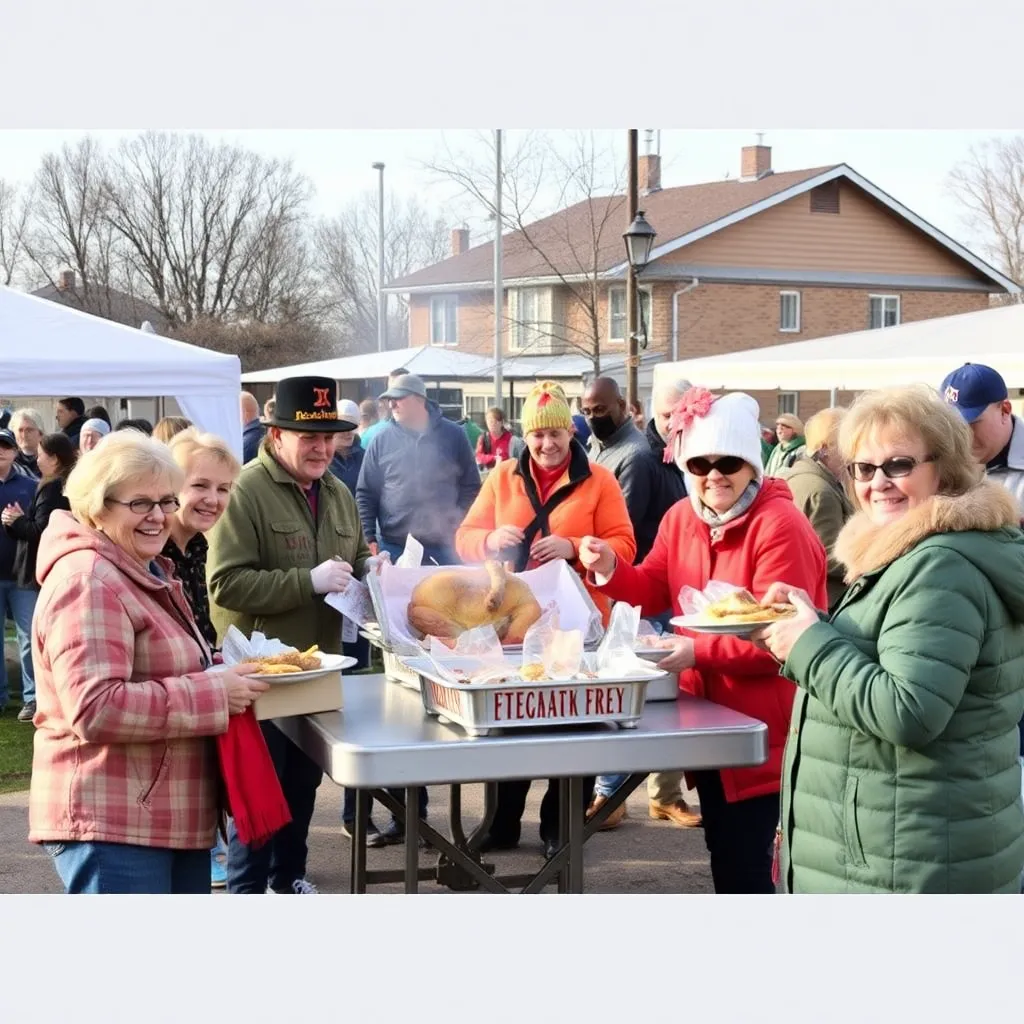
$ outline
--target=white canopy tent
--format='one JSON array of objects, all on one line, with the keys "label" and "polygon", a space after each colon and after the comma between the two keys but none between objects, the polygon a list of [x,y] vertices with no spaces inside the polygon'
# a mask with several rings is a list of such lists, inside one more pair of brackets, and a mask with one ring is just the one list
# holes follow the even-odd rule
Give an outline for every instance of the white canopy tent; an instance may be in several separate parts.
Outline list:
[{"label": "white canopy tent", "polygon": [[655,371],[655,383],[667,379],[685,379],[713,390],[727,390],[860,391],[885,386],[923,382],[937,389],[947,374],[967,361],[989,365],[1000,371],[1009,389],[1024,388],[1024,305],[1017,304],[968,313],[913,322],[893,327],[855,332],[804,342],[740,351],[718,356],[660,364]]},{"label": "white canopy tent", "polygon": [[129,327],[43,299],[0,286],[0,385],[6,395],[101,395],[113,397],[172,396],[186,417],[202,429],[224,438],[241,459],[242,451],[238,396],[242,384],[239,357],[211,351]]}]

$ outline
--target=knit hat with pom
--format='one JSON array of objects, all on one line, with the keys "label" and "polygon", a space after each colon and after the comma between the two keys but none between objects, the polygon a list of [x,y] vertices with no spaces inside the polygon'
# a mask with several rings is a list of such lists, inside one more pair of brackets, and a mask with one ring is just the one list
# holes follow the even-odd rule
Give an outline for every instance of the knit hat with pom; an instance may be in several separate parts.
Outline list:
[{"label": "knit hat with pom", "polygon": [[551,381],[543,381],[536,384],[525,399],[521,415],[521,424],[524,435],[538,429],[572,429],[573,423],[569,403],[561,386]]}]

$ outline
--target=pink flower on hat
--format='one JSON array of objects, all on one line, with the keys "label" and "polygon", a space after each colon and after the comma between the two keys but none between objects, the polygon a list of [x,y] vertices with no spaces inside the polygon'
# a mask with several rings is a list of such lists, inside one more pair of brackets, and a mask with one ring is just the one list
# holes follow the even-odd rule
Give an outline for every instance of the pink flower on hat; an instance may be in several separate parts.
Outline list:
[{"label": "pink flower on hat", "polygon": [[664,463],[672,463],[674,459],[675,439],[681,434],[686,434],[696,417],[704,417],[708,415],[715,400],[711,392],[701,387],[691,387],[680,399],[672,411],[668,426],[668,436],[663,458]]}]

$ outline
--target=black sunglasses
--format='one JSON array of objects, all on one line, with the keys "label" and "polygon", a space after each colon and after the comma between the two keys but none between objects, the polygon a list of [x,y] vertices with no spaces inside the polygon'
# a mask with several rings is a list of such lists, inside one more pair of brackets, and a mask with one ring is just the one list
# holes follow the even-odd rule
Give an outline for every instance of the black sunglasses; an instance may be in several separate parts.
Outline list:
[{"label": "black sunglasses", "polygon": [[746,460],[736,456],[725,456],[713,462],[703,457],[696,457],[687,461],[686,466],[689,473],[694,476],[705,477],[714,469],[724,475],[733,475],[747,465]]},{"label": "black sunglasses", "polygon": [[871,482],[879,469],[883,472],[884,476],[889,479],[907,478],[919,464],[935,461],[935,456],[930,456],[922,460],[907,456],[898,456],[887,459],[880,465],[864,462],[854,462],[847,465],[846,469],[853,479],[859,482]]}]

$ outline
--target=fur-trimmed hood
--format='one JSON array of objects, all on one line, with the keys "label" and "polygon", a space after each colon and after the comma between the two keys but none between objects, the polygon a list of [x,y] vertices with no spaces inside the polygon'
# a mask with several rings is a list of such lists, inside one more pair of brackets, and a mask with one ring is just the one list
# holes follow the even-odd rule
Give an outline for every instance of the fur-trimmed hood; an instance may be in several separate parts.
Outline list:
[{"label": "fur-trimmed hood", "polygon": [[[1014,497],[999,485],[986,480],[962,495],[955,496],[936,495],[910,511],[900,519],[882,526],[874,524],[865,512],[858,512],[846,525],[836,540],[834,555],[847,569],[846,579],[848,583],[867,573],[882,568],[909,551],[930,536],[974,531],[988,533],[1008,527],[1020,527],[1021,515]],[[1010,560],[1018,589],[1024,598],[1024,577],[1014,558]]]}]

